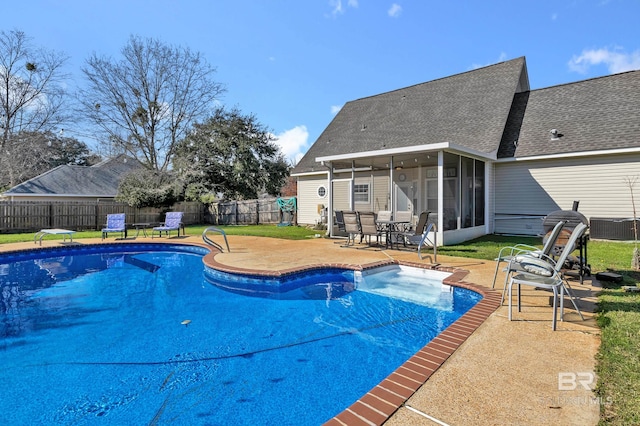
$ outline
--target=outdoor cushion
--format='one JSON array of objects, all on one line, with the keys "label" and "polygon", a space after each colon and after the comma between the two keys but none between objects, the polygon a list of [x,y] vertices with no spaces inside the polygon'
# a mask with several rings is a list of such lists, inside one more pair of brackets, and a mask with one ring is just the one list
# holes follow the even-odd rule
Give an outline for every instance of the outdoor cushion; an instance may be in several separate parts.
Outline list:
[{"label": "outdoor cushion", "polygon": [[553,275],[554,273],[553,265],[552,265],[545,261],[536,257],[528,256],[516,256],[515,261],[527,272],[532,273],[538,275],[549,277]]}]

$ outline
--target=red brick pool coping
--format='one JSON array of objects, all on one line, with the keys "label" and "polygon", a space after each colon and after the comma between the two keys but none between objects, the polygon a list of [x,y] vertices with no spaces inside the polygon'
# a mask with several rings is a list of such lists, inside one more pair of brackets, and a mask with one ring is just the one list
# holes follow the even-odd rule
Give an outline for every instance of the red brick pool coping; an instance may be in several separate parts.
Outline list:
[{"label": "red brick pool coping", "polygon": [[501,293],[463,280],[469,274],[467,270],[393,260],[387,260],[360,265],[356,264],[323,263],[277,271],[257,270],[226,265],[215,261],[215,251],[204,257],[203,262],[209,267],[223,272],[270,277],[281,277],[309,270],[324,268],[340,268],[360,271],[377,267],[397,264],[453,273],[442,282],[448,285],[469,289],[483,295],[482,299],[473,307],[399,367],[380,383],[343,411],[324,424],[330,426],[381,425],[393,415],[429,378],[456,350],[501,304]]}]

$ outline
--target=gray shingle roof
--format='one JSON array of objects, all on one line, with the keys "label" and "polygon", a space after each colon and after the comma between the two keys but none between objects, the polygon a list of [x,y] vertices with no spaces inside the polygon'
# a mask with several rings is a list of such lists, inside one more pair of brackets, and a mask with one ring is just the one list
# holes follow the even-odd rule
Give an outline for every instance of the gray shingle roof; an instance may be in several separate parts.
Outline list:
[{"label": "gray shingle roof", "polygon": [[45,195],[96,196],[105,197],[115,197],[121,179],[127,174],[144,166],[136,160],[125,155],[121,155],[92,166],[79,166],[65,165],[59,166],[20,184],[8,190],[4,195],[18,195],[22,194]]},{"label": "gray shingle roof", "polygon": [[528,90],[525,57],[516,59],[436,80],[349,102],[345,105],[296,166],[293,172],[300,173],[319,169],[315,157],[448,142],[481,152],[490,153],[498,149],[514,95],[524,80],[524,90]]},{"label": "gray shingle roof", "polygon": [[[513,157],[521,157],[640,147],[640,70],[623,73],[546,88],[515,95],[513,109],[498,152],[498,158]],[[550,129],[557,129],[562,136],[555,140],[551,140]],[[516,149],[514,142],[518,141]]]}]

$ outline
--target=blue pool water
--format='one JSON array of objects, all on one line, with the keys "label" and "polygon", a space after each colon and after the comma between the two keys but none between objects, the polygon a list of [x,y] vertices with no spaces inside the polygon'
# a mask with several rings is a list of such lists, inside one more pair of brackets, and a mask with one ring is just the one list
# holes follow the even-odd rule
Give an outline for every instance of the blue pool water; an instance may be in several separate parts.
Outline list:
[{"label": "blue pool water", "polygon": [[[428,281],[422,272],[404,268],[385,268],[363,274],[333,269],[292,276],[281,282],[254,278],[242,279],[203,268],[201,248],[141,244],[133,246],[103,246],[76,250],[65,248],[32,254],[0,255],[0,386],[0,424],[48,424],[89,425],[98,424],[217,425],[240,424],[317,425],[333,417],[367,392],[479,300],[477,293]],[[399,281],[398,286],[389,285],[389,280]]]}]

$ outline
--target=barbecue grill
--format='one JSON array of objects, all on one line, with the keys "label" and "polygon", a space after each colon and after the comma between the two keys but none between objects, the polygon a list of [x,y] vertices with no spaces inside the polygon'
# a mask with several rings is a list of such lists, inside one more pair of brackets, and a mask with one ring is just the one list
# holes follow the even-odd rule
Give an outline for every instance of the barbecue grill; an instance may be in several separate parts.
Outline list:
[{"label": "barbecue grill", "polygon": [[[562,251],[563,245],[567,241],[573,230],[579,223],[583,223],[589,226],[589,221],[584,215],[577,211],[577,203],[574,202],[574,210],[557,210],[547,215],[543,220],[543,230],[545,237],[549,234],[557,223],[561,221],[566,221],[556,244],[554,248],[553,253],[557,255]],[[584,232],[586,233],[577,241],[576,246],[580,253],[576,263],[578,267],[578,273],[581,285],[583,282],[583,278],[590,275],[590,267],[587,262],[587,250],[588,232]]]}]

